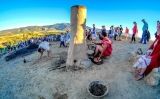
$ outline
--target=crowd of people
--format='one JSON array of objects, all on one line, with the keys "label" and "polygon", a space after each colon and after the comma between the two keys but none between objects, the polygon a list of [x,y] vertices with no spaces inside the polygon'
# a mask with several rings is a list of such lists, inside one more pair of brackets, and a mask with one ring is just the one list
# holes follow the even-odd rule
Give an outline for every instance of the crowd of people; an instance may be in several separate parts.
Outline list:
[{"label": "crowd of people", "polygon": [[[95,24],[93,24],[93,28],[88,30],[86,30],[86,39],[93,42],[96,46],[93,54],[92,55],[91,59],[93,63],[98,64],[103,58],[104,57],[111,56],[112,52],[112,40],[116,40],[120,41],[122,40],[122,36],[123,30],[122,25],[121,25],[118,27],[111,26],[109,31],[106,30],[105,26],[102,26],[101,32],[96,32]],[[136,80],[140,80],[144,78],[146,76],[155,68],[160,68],[160,21],[157,21],[157,30],[155,34],[156,39],[146,53],[147,54],[141,55],[141,56],[133,66],[134,70],[135,76],[134,76]],[[143,24],[142,31],[142,36],[139,42],[139,43],[143,44],[147,44],[148,41],[149,43],[150,38],[150,34],[148,26],[148,23],[144,20],[146,19],[142,19]],[[130,43],[134,42],[135,44],[136,42],[136,36],[138,33],[138,27],[136,22],[133,22],[132,35],[131,40],[130,38]],[[127,26],[125,29],[124,35],[126,40],[128,40],[129,30]],[[98,40],[100,42],[94,42]]]},{"label": "crowd of people", "polygon": [[[88,41],[90,41],[95,45],[95,49],[94,49],[92,54],[89,55],[89,57],[93,63],[98,64],[102,62],[104,58],[112,55],[112,46],[113,40],[117,41],[115,40],[121,41],[122,39],[122,33],[125,37],[124,40],[128,40],[129,32],[130,32],[128,27],[125,28],[125,32],[123,32],[123,28],[121,24],[119,27],[117,27],[111,26],[109,30],[108,29],[107,31],[105,26],[102,26],[102,30],[97,32],[95,24],[93,24],[93,28],[91,28],[85,31],[86,37],[84,38]],[[148,50],[144,56],[143,54],[133,66],[135,74],[135,79],[138,80],[142,79],[152,71],[152,69],[160,67],[160,23],[158,20],[157,22],[157,30],[155,35],[156,39],[149,49]],[[39,38],[33,38],[23,42],[19,42],[16,46],[7,46],[7,52],[14,51],[15,51],[18,49],[24,48],[24,47],[28,46],[33,43],[39,44],[38,51],[40,54],[40,58],[42,58],[42,56],[45,51],[48,53],[48,57],[50,57],[51,51],[49,42],[54,41],[55,37],[56,36],[50,35],[48,36],[47,36]],[[148,23],[144,20],[146,19],[142,19],[143,24],[142,31],[143,31],[141,39],[140,39],[139,43],[146,44],[147,44],[148,41],[149,43],[150,35],[148,28]],[[61,33],[60,37],[59,35],[60,41],[60,43],[59,47],[65,47],[69,46],[69,43],[71,39],[71,35],[68,30],[66,33]],[[130,38],[130,43],[132,43],[132,42],[136,43],[136,36],[138,32],[138,27],[136,22],[133,22],[132,35],[131,40]]]},{"label": "crowd of people", "polygon": [[34,44],[38,44],[42,41],[44,40],[49,41],[55,41],[57,39],[56,35],[47,35],[47,36],[36,38],[32,38],[25,41],[18,42],[18,44],[14,45],[8,44],[4,44],[6,47],[0,50],[0,52],[1,54],[6,53],[10,53],[15,51],[26,47],[34,43]]},{"label": "crowd of people", "polygon": [[[136,80],[140,80],[144,78],[146,76],[155,68],[160,68],[160,23],[158,20],[157,22],[157,26],[156,39],[153,43],[149,48],[146,53],[146,54],[141,56],[134,65],[133,67],[134,71],[135,77]],[[142,38],[140,43],[142,43],[143,40],[144,43],[145,44],[147,40],[147,35],[145,38],[145,34],[147,31],[148,27],[147,23],[143,20],[142,20],[144,23],[143,32],[142,36],[144,37]]]},{"label": "crowd of people", "polygon": [[[104,26],[103,25],[101,31],[96,31],[96,28],[94,23],[92,29],[90,29],[86,30],[86,36],[88,37],[85,37],[89,40],[97,40],[99,39],[99,35],[103,32],[106,32],[107,33],[107,37],[111,39],[111,40],[115,40],[116,42],[116,40],[120,41],[122,40],[122,36],[124,36],[126,40],[129,40],[129,36],[130,34],[132,35],[130,41],[131,44],[132,42],[136,43],[136,38],[138,34],[138,30],[137,22],[135,22],[134,20],[133,25],[132,31],[129,31],[129,29],[127,26],[124,30],[122,26],[123,25],[117,26],[115,27],[114,25],[110,26],[109,30],[106,30],[106,27]],[[151,37],[150,38],[150,33],[148,27],[148,23],[144,20],[146,19],[142,19],[143,24],[144,24],[142,28],[143,33],[142,34],[141,41],[140,39],[139,43],[146,44],[148,43],[146,42],[150,42],[149,41]]]}]

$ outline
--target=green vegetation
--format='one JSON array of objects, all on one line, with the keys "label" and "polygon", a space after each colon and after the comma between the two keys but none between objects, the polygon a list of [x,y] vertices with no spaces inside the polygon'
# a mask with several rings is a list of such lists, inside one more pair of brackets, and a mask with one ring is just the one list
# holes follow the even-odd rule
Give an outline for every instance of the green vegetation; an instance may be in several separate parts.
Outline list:
[{"label": "green vegetation", "polygon": [[25,41],[31,38],[37,38],[42,37],[48,35],[54,34],[58,34],[64,32],[64,30],[49,29],[49,28],[37,26],[29,26],[31,27],[26,27],[22,28],[12,29],[8,30],[0,31],[0,48],[4,48],[8,45],[12,46],[17,44],[18,42]]}]

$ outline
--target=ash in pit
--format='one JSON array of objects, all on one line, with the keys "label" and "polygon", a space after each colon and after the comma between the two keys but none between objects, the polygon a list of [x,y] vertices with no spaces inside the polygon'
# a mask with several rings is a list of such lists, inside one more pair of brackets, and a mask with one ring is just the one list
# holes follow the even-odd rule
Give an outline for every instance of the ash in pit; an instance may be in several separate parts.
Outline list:
[{"label": "ash in pit", "polygon": [[105,85],[94,82],[92,82],[89,88],[90,93],[94,95],[95,96],[100,96],[104,95],[107,90],[107,87]]}]

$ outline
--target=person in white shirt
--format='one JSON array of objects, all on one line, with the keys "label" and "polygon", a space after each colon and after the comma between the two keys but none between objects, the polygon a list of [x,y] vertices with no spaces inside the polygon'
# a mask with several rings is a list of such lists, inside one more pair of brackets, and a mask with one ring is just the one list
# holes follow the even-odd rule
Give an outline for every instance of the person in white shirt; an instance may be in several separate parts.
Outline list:
[{"label": "person in white shirt", "polygon": [[71,40],[71,36],[68,30],[65,35],[65,43],[66,47],[69,46],[70,40]]},{"label": "person in white shirt", "polygon": [[141,77],[142,79],[144,75],[143,74],[145,71],[148,65],[150,64],[151,60],[150,53],[151,55],[152,50],[148,50],[144,56],[143,54],[133,66],[134,71],[135,75],[135,79],[138,80],[140,80]]},{"label": "person in white shirt", "polygon": [[96,31],[95,24],[93,24],[92,35],[92,40],[97,40],[98,37]]},{"label": "person in white shirt", "polygon": [[39,44],[38,51],[40,54],[40,60],[42,57],[44,52],[46,51],[47,52],[47,56],[50,57],[51,51],[50,50],[50,46],[49,42],[45,41],[43,41]]}]

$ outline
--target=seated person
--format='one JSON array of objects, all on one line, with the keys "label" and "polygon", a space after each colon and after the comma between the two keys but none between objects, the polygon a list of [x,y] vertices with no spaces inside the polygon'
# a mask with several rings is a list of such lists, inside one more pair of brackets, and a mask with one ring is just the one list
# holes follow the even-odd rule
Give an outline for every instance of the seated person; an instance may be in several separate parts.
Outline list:
[{"label": "seated person", "polygon": [[102,32],[101,38],[102,40],[98,43],[92,42],[96,44],[96,47],[94,52],[92,61],[95,63],[97,63],[101,61],[101,58],[106,57],[111,55],[112,51],[112,43],[107,36],[107,33],[106,32]]},{"label": "seated person", "polygon": [[48,58],[49,56],[50,58],[50,54],[51,54],[49,42],[45,41],[43,41],[39,44],[38,51],[41,55],[40,56],[40,60],[42,57],[44,52],[47,51]]},{"label": "seated person", "polygon": [[[159,62],[160,58],[160,35],[154,42],[151,46],[147,52],[148,52],[150,51],[150,55],[149,53],[148,56],[142,59],[142,57],[140,57],[140,58],[137,62],[141,60],[141,63],[137,64],[140,65],[136,67],[144,67],[142,68],[144,69],[141,68],[141,69],[139,73],[136,73],[136,78],[135,76],[136,80],[139,80],[143,78],[143,77],[148,75],[154,68],[158,68],[160,65],[160,60]],[[145,64],[145,68],[144,66]],[[133,66],[135,67],[137,66]]]},{"label": "seated person", "polygon": [[151,56],[150,55],[152,51],[149,50],[149,52],[148,50],[146,54],[141,56],[138,60],[133,66],[133,68],[135,75],[135,79],[138,80],[139,80],[144,77],[143,73],[144,73],[148,65],[150,64],[151,60]]}]

